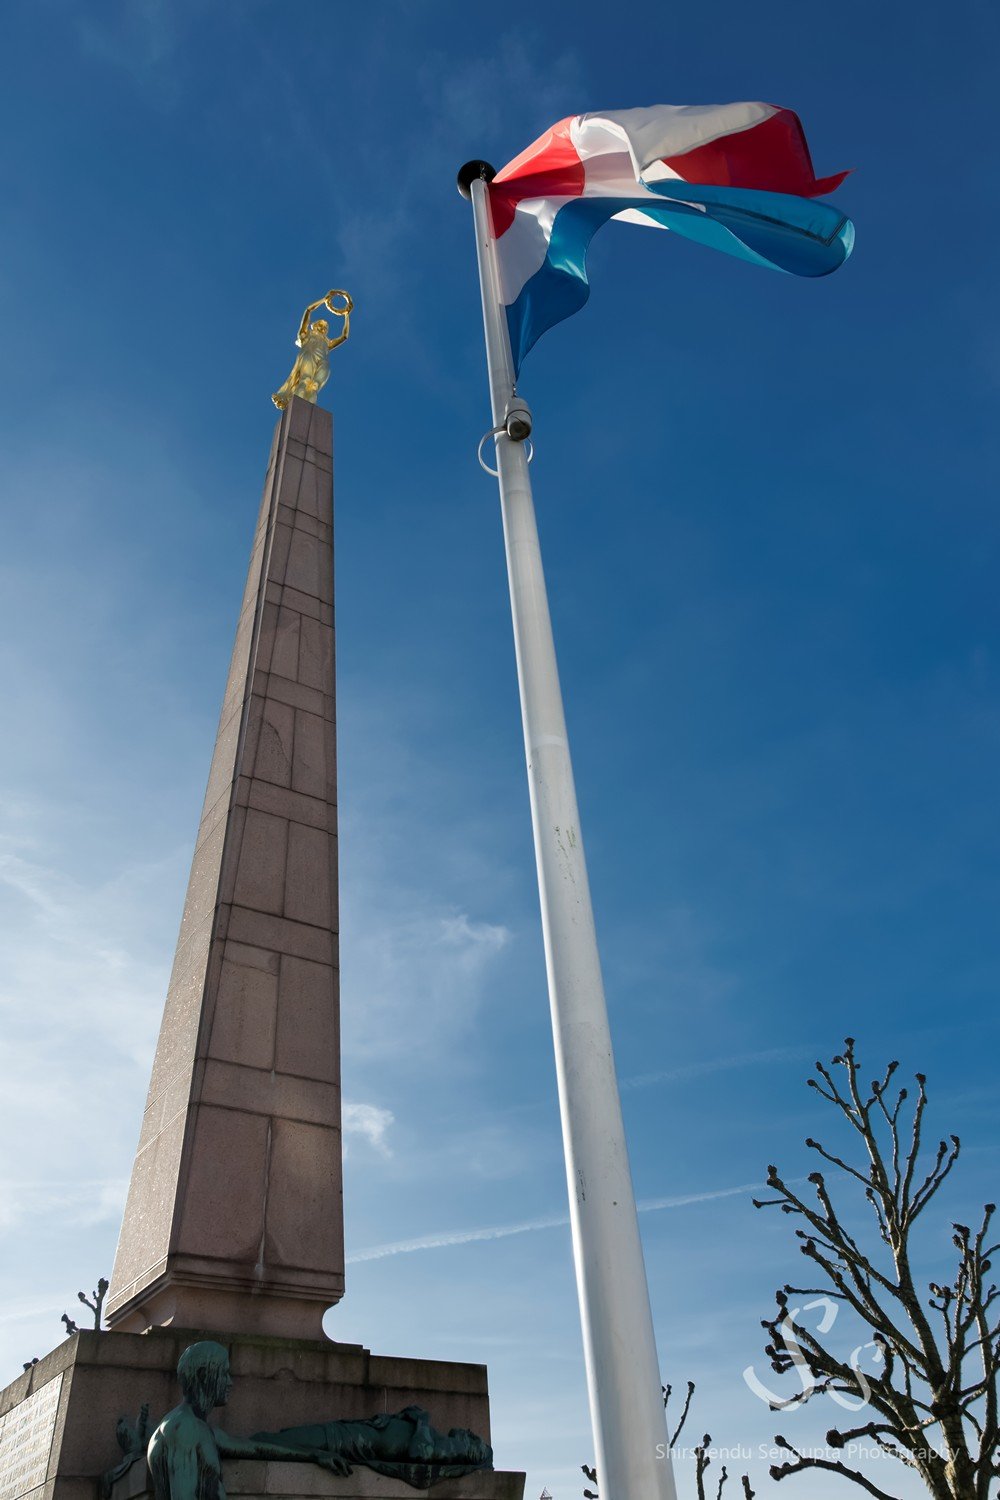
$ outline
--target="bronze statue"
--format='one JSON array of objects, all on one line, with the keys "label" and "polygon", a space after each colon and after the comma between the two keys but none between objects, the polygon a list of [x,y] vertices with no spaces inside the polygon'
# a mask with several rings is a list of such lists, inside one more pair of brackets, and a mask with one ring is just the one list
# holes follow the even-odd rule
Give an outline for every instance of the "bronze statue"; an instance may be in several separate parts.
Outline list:
[{"label": "bronze statue", "polygon": [[243,1458],[311,1460],[341,1475],[350,1473],[347,1463],[327,1451],[314,1453],[273,1442],[234,1438],[210,1426],[206,1418],[213,1408],[226,1404],[232,1386],[227,1349],[208,1340],[187,1347],[179,1359],[177,1372],[184,1400],[163,1418],[148,1441],[147,1458],[157,1500],[226,1500],[222,1476],[222,1458]]},{"label": "bronze statue", "polygon": [[[323,297],[308,305],[303,314],[296,342],[300,352],[286,381],[271,397],[275,405],[283,411],[292,396],[298,396],[314,405],[329,376],[329,351],[348,340],[350,328],[350,316],[354,306],[352,298],[343,290],[333,289]],[[310,315],[321,306],[325,306],[332,314],[343,319],[343,331],[337,338],[329,339],[329,324],[325,318],[310,322]],[[343,298],[343,305],[336,305],[335,298]]]},{"label": "bronze statue", "polygon": [[312,1457],[321,1453],[401,1479],[415,1488],[425,1489],[441,1480],[492,1467],[492,1448],[470,1430],[453,1428],[446,1434],[432,1428],[428,1412],[413,1404],[395,1414],[383,1414],[369,1419],[341,1420],[284,1429],[274,1433],[257,1433],[253,1439],[289,1445]]},{"label": "bronze statue", "polygon": [[[354,1463],[398,1479],[423,1490],[444,1479],[492,1467],[492,1450],[481,1438],[461,1428],[445,1434],[433,1429],[427,1412],[415,1406],[369,1419],[332,1421],[237,1439],[208,1424],[211,1409],[226,1404],[232,1385],[227,1351],[222,1345],[207,1341],[188,1346],[179,1359],[177,1370],[184,1400],[161,1420],[148,1442],[147,1459],[157,1500],[226,1500],[222,1476],[222,1460],[229,1458],[272,1459],[312,1462],[342,1476],[350,1475]],[[105,1477],[104,1494],[132,1460],[127,1461]]]}]

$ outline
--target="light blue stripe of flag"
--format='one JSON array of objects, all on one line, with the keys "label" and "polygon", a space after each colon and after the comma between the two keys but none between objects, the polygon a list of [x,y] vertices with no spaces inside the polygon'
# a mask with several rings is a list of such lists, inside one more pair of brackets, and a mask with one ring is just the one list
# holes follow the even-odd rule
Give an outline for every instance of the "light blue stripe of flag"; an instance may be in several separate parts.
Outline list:
[{"label": "light blue stripe of flag", "polygon": [[590,295],[586,261],[590,242],[597,230],[617,213],[632,209],[686,237],[750,262],[800,276],[820,277],[838,269],[848,259],[854,244],[854,225],[840,210],[826,202],[791,195],[725,187],[696,186],[674,181],[647,184],[648,189],[664,200],[662,206],[651,204],[649,197],[575,198],[556,213],[546,261],[537,273],[529,279],[507,313],[516,369],[543,332],[582,308]]}]

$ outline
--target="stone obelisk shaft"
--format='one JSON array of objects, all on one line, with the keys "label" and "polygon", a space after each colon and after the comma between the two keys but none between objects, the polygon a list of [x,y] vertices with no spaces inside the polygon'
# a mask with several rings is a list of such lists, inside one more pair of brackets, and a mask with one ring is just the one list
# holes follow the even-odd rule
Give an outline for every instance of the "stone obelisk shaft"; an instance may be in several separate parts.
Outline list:
[{"label": "stone obelisk shaft", "polygon": [[293,397],[276,429],[178,942],[108,1300],[108,1322],[128,1332],[166,1325],[320,1338],[323,1311],[343,1295],[332,524],[332,426],[330,413]]}]

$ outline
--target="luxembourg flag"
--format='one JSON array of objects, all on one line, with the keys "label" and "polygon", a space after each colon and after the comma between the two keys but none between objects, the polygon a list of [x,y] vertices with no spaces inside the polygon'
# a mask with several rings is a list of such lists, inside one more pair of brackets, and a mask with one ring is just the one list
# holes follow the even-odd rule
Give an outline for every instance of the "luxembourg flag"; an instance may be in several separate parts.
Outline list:
[{"label": "luxembourg flag", "polygon": [[797,275],[823,276],[837,269],[850,255],[854,239],[853,224],[841,211],[817,198],[834,190],[848,173],[816,179],[802,125],[794,112],[764,102],[706,106],[663,106],[578,115],[560,121],[498,173],[488,186],[502,290],[516,369],[542,333],[581,308],[590,294],[585,259],[595,231],[610,218],[669,230],[754,263]]}]

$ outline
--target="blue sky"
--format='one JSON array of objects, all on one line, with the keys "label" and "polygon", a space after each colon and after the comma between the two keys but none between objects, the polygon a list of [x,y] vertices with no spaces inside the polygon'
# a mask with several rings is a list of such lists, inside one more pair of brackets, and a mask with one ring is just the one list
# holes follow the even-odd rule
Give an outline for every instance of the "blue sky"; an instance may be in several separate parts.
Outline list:
[{"label": "blue sky", "polygon": [[[798,1274],[788,1226],[749,1206],[769,1161],[804,1171],[803,1137],[824,1126],[804,1075],[850,1031],[874,1066],[891,1056],[930,1075],[936,1131],[958,1130],[969,1147],[948,1206],[965,1215],[996,1192],[998,618],[995,409],[999,380],[992,142],[999,19],[986,0],[900,8],[862,3],[618,7],[543,5],[514,13],[433,1],[377,5],[39,0],[10,9],[2,76],[3,551],[0,555],[0,867],[2,1134],[0,1349],[4,1379],[58,1341],[58,1314],[110,1267],[176,930],[274,415],[267,396],[286,373],[300,307],[334,283],[352,290],[358,315],[324,398],[335,412],[348,1280],[328,1332],[384,1352],[488,1362],[498,1463],[571,1500],[590,1450],[498,508],[474,449],[489,420],[471,227],[453,173],[470,156],[504,163],[558,117],[592,108],[763,98],[800,111],[820,174],[856,168],[837,196],[859,228],[855,258],[826,282],[798,282],[620,224],[594,241],[591,304],[534,350],[521,382],[536,414],[535,486],[638,1198],[650,1277],[664,1378],[700,1383],[692,1434],[755,1450],[779,1429],[814,1442],[837,1412],[774,1419],[744,1385],[775,1285]],[[946,1269],[945,1213],[927,1233],[926,1275]],[[802,1479],[780,1493],[826,1493]]]}]

